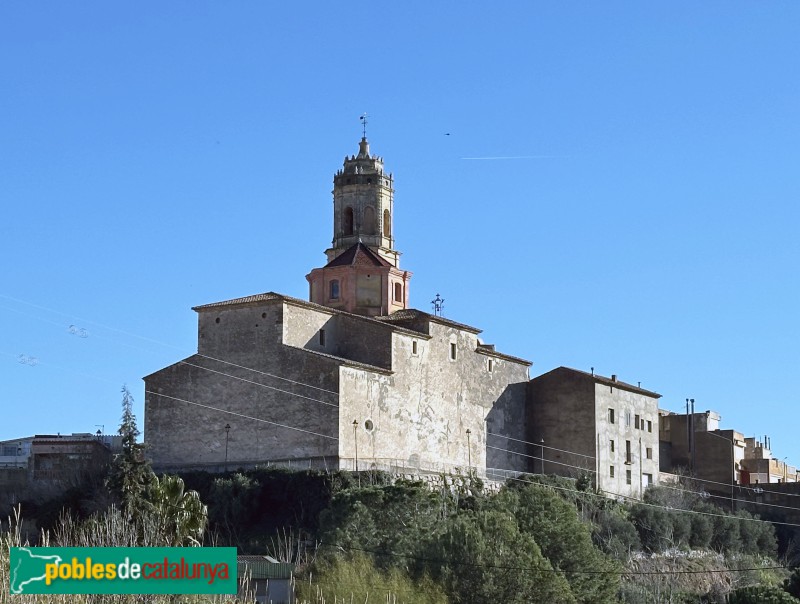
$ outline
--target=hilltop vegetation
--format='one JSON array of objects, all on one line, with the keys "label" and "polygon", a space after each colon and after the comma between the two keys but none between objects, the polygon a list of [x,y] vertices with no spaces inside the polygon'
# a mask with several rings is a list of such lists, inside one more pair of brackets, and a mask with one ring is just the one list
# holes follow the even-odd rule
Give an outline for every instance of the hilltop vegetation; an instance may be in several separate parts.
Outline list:
[{"label": "hilltop vegetation", "polygon": [[[776,560],[792,551],[779,551],[775,528],[745,512],[729,515],[688,489],[649,488],[642,503],[621,504],[593,492],[590,481],[536,476],[522,477],[491,493],[475,477],[442,477],[435,486],[413,481],[394,481],[382,473],[319,473],[264,469],[221,475],[186,473],[179,479],[141,474],[147,485],[132,502],[108,491],[100,499],[122,504],[80,521],[80,511],[95,508],[84,503],[71,509],[71,517],[54,521],[54,504],[38,508],[50,512],[39,517],[40,528],[51,529],[54,542],[68,544],[89,534],[116,535],[115,540],[127,543],[174,544],[202,540],[207,544],[236,545],[242,553],[268,553],[297,565],[299,602],[387,601],[431,603],[502,603],[723,602],[727,595],[735,602],[792,602],[800,590],[800,574],[781,587],[788,574]],[[171,518],[171,497],[192,503],[195,518]],[[3,557],[13,540],[5,534]],[[111,522],[114,531],[97,528]]]}]

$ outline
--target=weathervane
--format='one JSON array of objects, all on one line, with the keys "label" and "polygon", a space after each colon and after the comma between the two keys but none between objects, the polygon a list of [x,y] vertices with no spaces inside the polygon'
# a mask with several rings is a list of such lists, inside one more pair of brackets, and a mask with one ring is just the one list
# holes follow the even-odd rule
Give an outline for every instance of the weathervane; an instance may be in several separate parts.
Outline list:
[{"label": "weathervane", "polygon": [[433,308],[435,316],[442,316],[442,311],[445,300],[441,298],[438,292],[435,299],[431,301]]},{"label": "weathervane", "polygon": [[366,138],[366,127],[368,122],[367,118],[367,114],[365,111],[360,117],[361,123],[362,121],[363,138]]}]

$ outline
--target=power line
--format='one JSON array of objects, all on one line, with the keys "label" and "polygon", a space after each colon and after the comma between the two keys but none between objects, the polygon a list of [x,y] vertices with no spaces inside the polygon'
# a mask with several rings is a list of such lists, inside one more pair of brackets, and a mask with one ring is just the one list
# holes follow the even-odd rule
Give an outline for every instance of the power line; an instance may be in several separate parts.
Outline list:
[{"label": "power line", "polygon": [[327,389],[287,378],[266,372],[227,361],[199,353],[196,353],[196,356],[212,360],[229,365],[249,371],[255,372],[264,375],[277,379],[310,388],[318,390],[338,396],[340,392]]},{"label": "power line", "polygon": [[[65,316],[73,317],[80,321],[97,325],[106,329],[179,350],[190,356],[197,356],[277,379],[305,387],[310,388],[339,396],[338,392],[319,387],[314,385],[294,380],[220,359],[207,355],[197,353],[193,354],[169,344],[134,334],[60,312],[0,294],[0,296]],[[185,364],[193,367],[251,383],[255,385],[326,405],[334,406],[338,405],[257,382],[253,382],[232,374],[193,364],[183,360],[176,363]],[[19,314],[60,327],[60,324],[45,318],[33,315],[14,309],[0,307]],[[153,351],[127,344],[123,342],[117,342],[117,344],[152,354]],[[96,376],[89,376],[102,381],[110,381]],[[94,333],[94,337],[105,338]]]},{"label": "power line", "polygon": [[298,397],[307,400],[338,408],[338,404],[331,403],[296,393],[288,391],[282,389],[257,382],[212,369],[184,361],[179,361],[178,363],[201,369],[245,382],[249,383],[253,385],[270,389],[286,394]]},{"label": "power line", "polygon": [[543,457],[526,454],[515,451],[494,446],[486,444],[486,448],[504,451],[536,460],[541,460],[543,463],[552,464],[579,469],[585,472],[596,473],[596,470],[573,465],[561,462],[545,459]]},{"label": "power line", "polygon": [[711,570],[688,570],[638,571],[614,570],[569,570],[554,568],[545,568],[497,565],[445,559],[441,558],[431,558],[393,552],[385,552],[351,546],[345,546],[320,542],[318,546],[333,548],[345,551],[357,551],[380,556],[394,557],[441,564],[452,564],[476,568],[561,574],[615,575],[622,576],[636,575],[689,574],[721,573],[787,569],[789,566],[781,565],[750,568]]},{"label": "power line", "polygon": [[543,448],[571,454],[572,455],[584,457],[590,459],[595,459],[595,456],[586,455],[584,454],[557,448],[550,446],[545,445],[542,443],[537,443],[494,433],[487,431],[487,435],[495,436],[499,438],[504,438],[510,440],[527,444],[537,447],[543,447]]},{"label": "power line", "polygon": [[686,493],[690,493],[696,495],[701,498],[706,498],[708,497],[722,499],[728,501],[735,501],[751,505],[759,505],[800,511],[800,508],[793,506],[786,506],[761,502],[752,501],[745,499],[733,498],[727,495],[716,495],[703,491],[697,491],[684,487],[677,487],[665,483],[657,485],[660,486],[658,487],[676,490]]},{"label": "power line", "polygon": [[[0,294],[1,297],[81,321],[99,326],[112,331],[185,352],[176,346],[95,322],[5,295]],[[336,404],[296,393],[220,371],[185,361],[177,361],[179,363],[286,394],[333,407],[339,407]],[[195,354],[197,356],[277,379],[283,380],[297,385],[327,392],[339,396],[337,392],[237,364],[207,355]],[[149,392],[157,395],[225,413],[240,416],[285,428],[329,438],[335,438],[299,428],[256,418],[251,418],[238,413],[199,403],[157,393]],[[486,431],[488,436],[492,436],[564,453],[589,459],[595,459],[595,457],[572,451]],[[487,448],[499,450],[533,459],[539,459],[546,463],[578,469],[584,472],[596,473],[596,470],[552,460],[545,460],[543,456],[540,457],[486,444]],[[795,508],[762,502],[734,499],[752,506],[759,505],[789,509]],[[701,482],[731,487],[742,487],[744,486],[707,480],[694,479]],[[7,309],[55,325],[60,325],[52,321],[16,310]],[[766,493],[796,497],[800,495],[791,493],[763,490]],[[110,382],[109,380],[78,372],[74,373]],[[707,494],[711,497],[727,500],[729,497]],[[610,493],[613,495],[639,501],[635,498]],[[56,365],[48,364],[53,367],[58,368]],[[663,484],[668,488],[676,488]],[[2,353],[14,357],[8,353]]]},{"label": "power line", "polygon": [[145,393],[185,403],[231,415],[246,419],[264,423],[287,429],[293,430],[333,440],[339,440],[338,437],[317,433],[312,431],[283,424],[230,411],[184,399],[146,390]]},{"label": "power line", "polygon": [[775,524],[794,527],[800,527],[800,524],[768,520],[757,518],[751,518],[741,517],[730,514],[721,514],[681,508],[674,508],[669,506],[650,503],[639,500],[634,497],[624,495],[610,491],[603,491],[603,493],[597,493],[590,491],[582,491],[575,489],[569,489],[550,484],[545,484],[535,481],[526,480],[519,478],[510,477],[506,480],[512,480],[521,482],[527,484],[533,484],[538,485],[544,488],[548,488],[595,497],[599,497],[607,500],[606,494],[640,505],[662,509],[673,512],[679,512],[726,518],[730,518],[735,520],[757,522],[769,524]]}]

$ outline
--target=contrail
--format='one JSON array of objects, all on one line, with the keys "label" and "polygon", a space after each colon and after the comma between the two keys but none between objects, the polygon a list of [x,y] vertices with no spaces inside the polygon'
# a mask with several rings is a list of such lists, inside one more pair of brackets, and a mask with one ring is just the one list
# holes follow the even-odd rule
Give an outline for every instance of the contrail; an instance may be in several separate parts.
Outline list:
[{"label": "contrail", "polygon": [[461,157],[460,160],[505,160],[528,159],[533,159],[566,158],[570,156],[538,155],[527,155],[525,156],[499,156],[477,157]]}]

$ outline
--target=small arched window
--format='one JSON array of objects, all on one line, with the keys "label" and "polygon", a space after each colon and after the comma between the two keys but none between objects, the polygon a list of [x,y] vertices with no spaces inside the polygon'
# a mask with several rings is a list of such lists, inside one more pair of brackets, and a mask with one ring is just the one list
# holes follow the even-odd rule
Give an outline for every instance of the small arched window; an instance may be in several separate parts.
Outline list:
[{"label": "small arched window", "polygon": [[339,299],[339,280],[332,280],[329,284],[329,297],[331,300],[335,300]]},{"label": "small arched window", "polygon": [[363,220],[363,232],[368,235],[374,235],[376,232],[376,217],[374,207],[368,206],[364,209]]},{"label": "small arched window", "polygon": [[383,236],[387,237],[391,237],[391,214],[387,208],[383,213]]},{"label": "small arched window", "polygon": [[394,301],[397,302],[402,303],[403,299],[403,285],[399,282],[394,284]]},{"label": "small arched window", "polygon": [[348,206],[344,209],[343,224],[343,229],[344,235],[348,236],[353,234],[354,221],[354,217],[353,208]]}]

